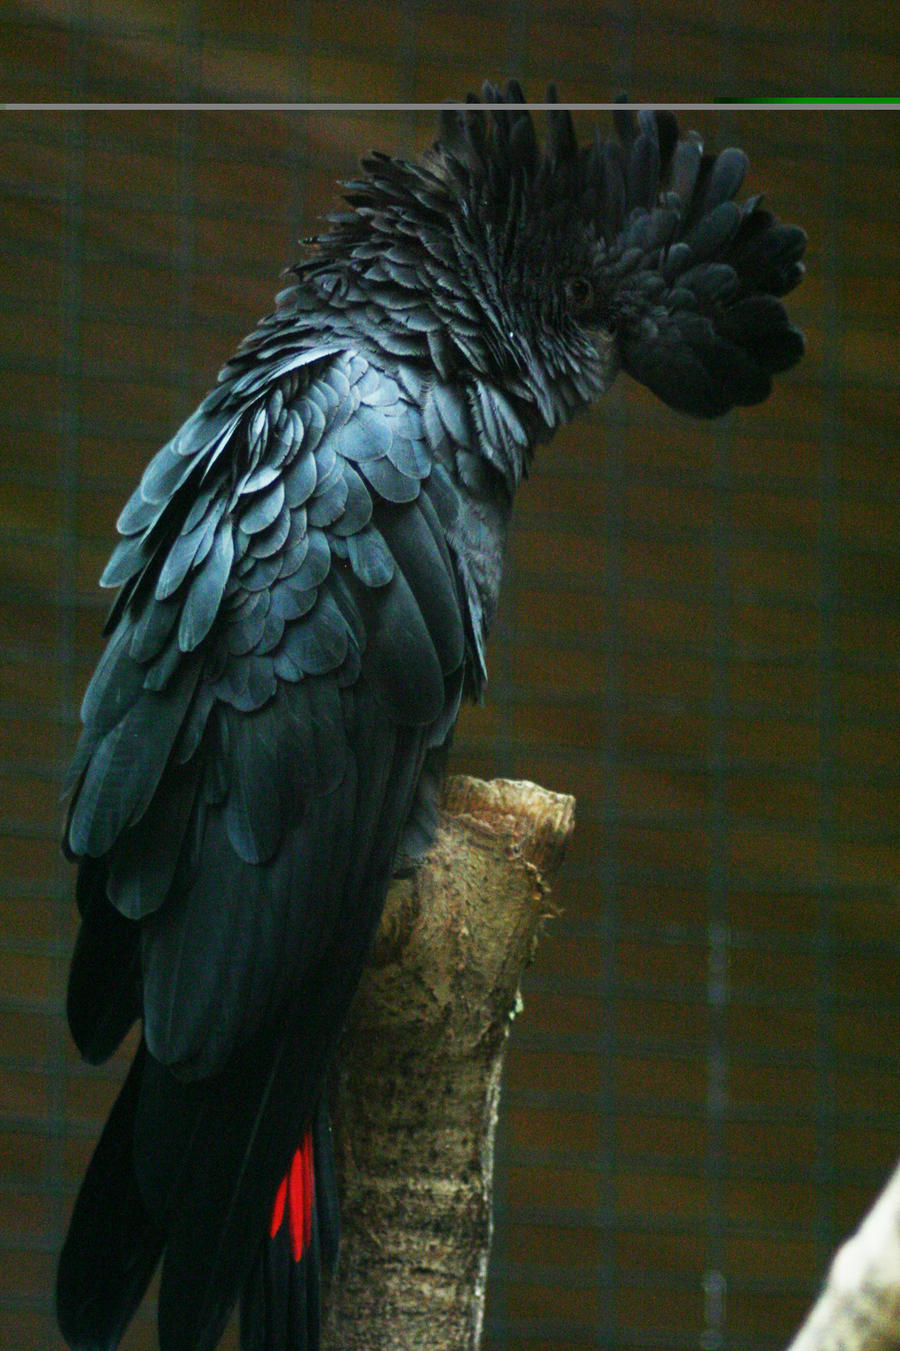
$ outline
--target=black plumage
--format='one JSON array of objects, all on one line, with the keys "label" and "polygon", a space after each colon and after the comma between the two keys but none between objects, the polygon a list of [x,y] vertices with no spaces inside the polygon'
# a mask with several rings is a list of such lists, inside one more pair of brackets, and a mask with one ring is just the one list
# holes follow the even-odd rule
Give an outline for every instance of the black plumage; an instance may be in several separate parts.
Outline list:
[{"label": "black plumage", "polygon": [[[679,410],[706,417],[766,398],[774,374],[796,363],[804,347],[780,300],[802,275],[803,231],[779,224],[758,198],[736,201],[748,163],[739,149],[711,155],[667,113],[616,114],[616,136],[579,147],[569,112],[554,108],[543,150],[515,83],[442,115],[440,141],[416,164],[372,153],[276,307],[222,370],[217,386],[151,463],[118,521],[121,539],[101,580],[120,589],[107,625],[108,645],[85,695],[64,844],[79,866],[80,927],[67,998],[73,1038],[89,1061],[108,1057],[136,1017],[144,1023],[140,1048],[83,1184],[58,1272],[58,1319],[73,1348],[114,1348],[162,1255],[159,1321],[162,1351],[210,1351],[241,1294],[245,1348],[311,1348],[317,1343],[319,1263],[335,1251],[334,1198],[323,1118],[323,1079],[374,934],[393,867],[420,857],[435,829],[437,787],[461,699],[483,689],[486,635],[496,609],[507,518],[534,447],[625,370]],[[314,1131],[316,1185],[302,1252],[272,1216],[276,1194],[307,1131]]]}]

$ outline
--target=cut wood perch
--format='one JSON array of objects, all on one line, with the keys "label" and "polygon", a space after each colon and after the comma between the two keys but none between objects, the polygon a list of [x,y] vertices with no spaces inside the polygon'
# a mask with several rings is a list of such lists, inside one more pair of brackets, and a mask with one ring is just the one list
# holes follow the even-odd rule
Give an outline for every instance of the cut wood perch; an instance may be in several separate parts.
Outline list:
[{"label": "cut wood perch", "polygon": [[900,1351],[900,1169],[899,1165],[882,1193],[857,1230],[838,1251],[831,1265],[824,1289],[788,1351]]},{"label": "cut wood perch", "polygon": [[574,800],[530,784],[457,778],[445,785],[441,832],[422,869],[391,887],[371,966],[359,990],[332,1075],[332,1106],[342,1206],[341,1252],[326,1311],[322,1351],[475,1351],[480,1340],[491,1229],[491,1179],[502,1060],[511,1021],[519,1007],[519,980],[532,955],[541,921],[552,913],[544,877],[557,868],[574,825]]}]

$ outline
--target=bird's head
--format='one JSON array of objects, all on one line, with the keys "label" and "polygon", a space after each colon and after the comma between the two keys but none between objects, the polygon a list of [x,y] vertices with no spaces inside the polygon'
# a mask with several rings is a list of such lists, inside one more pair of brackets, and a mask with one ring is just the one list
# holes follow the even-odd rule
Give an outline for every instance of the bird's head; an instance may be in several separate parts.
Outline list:
[{"label": "bird's head", "polygon": [[799,227],[780,224],[757,196],[736,202],[748,161],[738,148],[710,155],[693,131],[682,139],[671,111],[616,112],[613,136],[578,144],[570,111],[552,107],[543,145],[536,130],[520,86],[511,81],[502,92],[488,83],[466,106],[442,112],[439,138],[418,164],[374,153],[363,160],[364,176],[344,186],[349,211],[334,215],[304,271],[333,305],[362,306],[407,343],[409,356],[419,347],[443,377],[468,370],[534,407],[549,428],[604,391],[621,368],[678,410],[704,417],[760,402],[770,393],[772,375],[797,363],[805,345],[780,300],[800,280],[806,236]]}]

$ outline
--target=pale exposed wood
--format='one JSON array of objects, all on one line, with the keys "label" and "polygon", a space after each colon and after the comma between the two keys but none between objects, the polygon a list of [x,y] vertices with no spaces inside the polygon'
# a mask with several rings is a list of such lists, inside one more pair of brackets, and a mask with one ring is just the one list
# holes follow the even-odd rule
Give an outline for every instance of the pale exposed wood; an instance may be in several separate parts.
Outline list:
[{"label": "pale exposed wood", "polygon": [[900,1169],[899,1165],[881,1195],[858,1229],[838,1251],[832,1263],[825,1288],[788,1351],[900,1351]]},{"label": "pale exposed wood", "polygon": [[475,1351],[480,1337],[490,1236],[493,1147],[504,1049],[511,1022],[519,1007],[519,981],[533,953],[540,922],[553,913],[543,875],[558,866],[574,824],[574,800],[525,783],[455,779],[448,782],[441,831],[428,859],[414,877],[398,881],[391,890],[374,955],[351,1014],[334,1075],[333,1108],[342,1200],[342,1252],[328,1304],[323,1351]]}]

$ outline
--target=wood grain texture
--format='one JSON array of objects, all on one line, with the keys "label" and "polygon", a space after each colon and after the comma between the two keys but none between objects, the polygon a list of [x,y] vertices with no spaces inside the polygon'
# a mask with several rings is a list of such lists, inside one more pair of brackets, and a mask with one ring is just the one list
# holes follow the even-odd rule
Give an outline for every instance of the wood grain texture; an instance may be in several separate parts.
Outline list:
[{"label": "wood grain texture", "polygon": [[333,1112],[342,1201],[342,1250],[329,1302],[323,1351],[474,1351],[480,1339],[490,1238],[493,1150],[503,1057],[511,1022],[521,1006],[519,983],[543,921],[553,913],[544,876],[557,868],[574,825],[574,800],[530,784],[457,778],[447,783],[441,831],[422,869],[391,888],[371,965],[358,993],[333,1076]]}]

